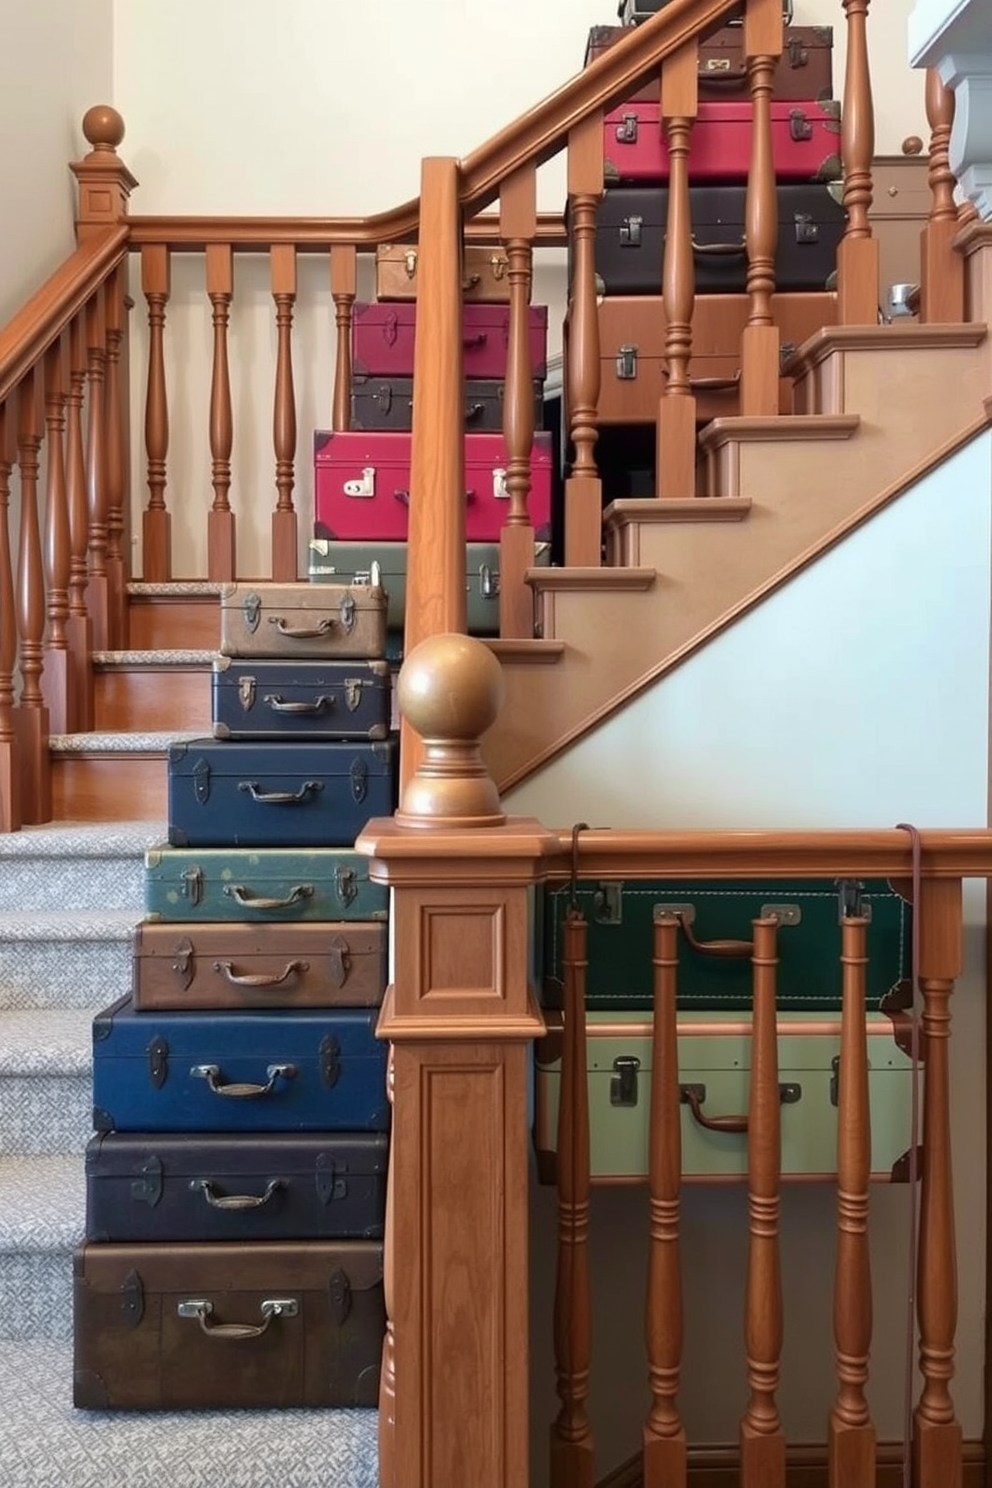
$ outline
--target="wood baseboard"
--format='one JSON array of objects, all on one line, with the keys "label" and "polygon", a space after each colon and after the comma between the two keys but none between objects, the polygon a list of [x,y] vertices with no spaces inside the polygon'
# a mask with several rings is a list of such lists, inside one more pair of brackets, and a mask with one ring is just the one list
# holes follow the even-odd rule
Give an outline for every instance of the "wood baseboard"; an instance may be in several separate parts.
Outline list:
[{"label": "wood baseboard", "polygon": [[[688,1488],[739,1488],[739,1457],[736,1447],[689,1448]],[[827,1488],[827,1453],[825,1444],[791,1447],[787,1454],[787,1488]],[[878,1445],[876,1488],[901,1488],[902,1448],[901,1443],[882,1443]],[[982,1441],[964,1442],[964,1463],[963,1488],[985,1488],[985,1451]],[[643,1488],[640,1457],[636,1456],[620,1466],[598,1483],[597,1488]]]}]

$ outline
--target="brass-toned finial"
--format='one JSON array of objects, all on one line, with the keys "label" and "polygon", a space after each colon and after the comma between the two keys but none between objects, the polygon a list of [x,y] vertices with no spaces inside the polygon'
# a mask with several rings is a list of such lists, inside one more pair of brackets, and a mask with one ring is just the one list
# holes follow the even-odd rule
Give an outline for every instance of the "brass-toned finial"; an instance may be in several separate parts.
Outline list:
[{"label": "brass-toned finial", "polygon": [[916,135],[907,137],[903,140],[901,148],[903,155],[908,156],[915,156],[919,155],[923,152],[924,144],[923,139]]},{"label": "brass-toned finial", "polygon": [[125,136],[125,125],[121,114],[110,105],[101,104],[89,108],[82,119],[82,132],[94,151],[115,151]]},{"label": "brass-toned finial", "polygon": [[497,659],[482,641],[460,634],[440,634],[425,639],[412,650],[403,663],[397,685],[401,713],[424,742],[424,757],[405,789],[395,820],[405,826],[485,827],[501,825],[505,820],[496,788],[480,757],[479,738],[495,721],[503,700],[503,676]]}]

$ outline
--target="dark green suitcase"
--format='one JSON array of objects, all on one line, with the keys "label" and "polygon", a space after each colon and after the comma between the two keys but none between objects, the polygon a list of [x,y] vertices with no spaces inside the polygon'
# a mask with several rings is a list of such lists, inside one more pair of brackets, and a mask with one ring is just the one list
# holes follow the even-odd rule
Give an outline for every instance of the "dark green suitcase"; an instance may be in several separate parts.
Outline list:
[{"label": "dark green suitcase", "polygon": [[388,888],[369,879],[367,856],[346,848],[173,848],[164,844],[146,850],[144,883],[146,918],[168,921],[336,921],[385,920],[388,916]]}]

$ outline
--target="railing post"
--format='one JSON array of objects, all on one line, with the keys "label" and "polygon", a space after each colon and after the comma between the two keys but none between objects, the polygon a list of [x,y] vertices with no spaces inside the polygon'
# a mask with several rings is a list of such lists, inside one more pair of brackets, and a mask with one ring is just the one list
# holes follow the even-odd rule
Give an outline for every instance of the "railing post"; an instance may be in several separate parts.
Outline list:
[{"label": "railing post", "polygon": [[107,284],[105,292],[106,346],[105,403],[106,433],[106,514],[107,544],[106,561],[108,596],[108,644],[113,649],[122,649],[126,642],[127,613],[126,586],[130,571],[130,554],[126,542],[130,529],[130,514],[127,503],[128,483],[126,461],[127,450],[125,397],[129,398],[129,392],[122,380],[122,364],[126,327],[126,269],[122,266],[117,269]]},{"label": "railing post", "polygon": [[64,434],[66,425],[65,348],[60,340],[50,347],[45,359],[45,408],[47,471],[44,534],[48,628],[41,685],[52,733],[69,732],[74,712],[72,690],[75,679],[67,644],[66,625],[69,611],[70,533],[66,491]]},{"label": "railing post", "polygon": [[233,422],[227,338],[231,302],[233,297],[233,254],[230,244],[209,244],[206,248],[206,286],[212,309],[213,347],[209,430],[212,461],[213,502],[208,517],[208,578],[216,583],[236,579],[236,520],[230,504],[231,467],[230,462],[233,439]]},{"label": "railing post", "polygon": [[17,739],[15,732],[13,676],[17,651],[16,612],[9,521],[10,476],[13,465],[7,404],[0,403],[0,834],[15,831],[21,828],[21,796]]},{"label": "railing post", "polygon": [[336,432],[349,430],[351,421],[352,363],[352,349],[351,342],[354,304],[357,292],[357,253],[354,244],[336,244],[331,247],[330,270],[332,298],[335,306],[336,348],[331,428]]},{"label": "railing post", "polygon": [[569,293],[567,357],[565,375],[570,440],[574,451],[572,473],[565,482],[565,564],[571,566],[600,566],[602,535],[602,489],[594,455],[598,431],[598,408],[601,376],[599,332],[595,272],[595,234],[598,205],[603,189],[602,113],[598,111],[573,127],[568,140],[568,195],[573,254],[573,275]]},{"label": "railing post", "polygon": [[171,578],[171,516],[167,509],[165,497],[169,435],[168,397],[165,377],[164,340],[166,308],[170,295],[170,259],[166,245],[148,245],[141,250],[141,272],[142,288],[146,299],[149,336],[145,418],[145,438],[149,500],[143,515],[143,578],[149,582],[165,582]]},{"label": "railing post", "polygon": [[696,495],[696,401],[689,378],[695,289],[689,181],[690,140],[698,102],[698,44],[694,41],[665,61],[661,86],[661,112],[666,131],[670,163],[667,229],[662,269],[668,379],[659,402],[656,441],[656,493],[659,498],[684,498]]},{"label": "railing post", "polygon": [[848,226],[838,250],[838,320],[840,325],[877,324],[879,301],[879,254],[877,241],[873,238],[868,216],[872,203],[872,166],[875,131],[867,35],[867,18],[870,0],[842,0],[847,22],[847,54],[841,125],[844,184],[843,204],[848,214]]},{"label": "railing post", "polygon": [[21,691],[15,721],[18,737],[22,795],[22,818],[25,823],[39,823],[51,819],[51,783],[48,744],[48,714],[41,691],[45,618],[45,587],[38,506],[39,455],[41,443],[41,422],[36,373],[32,369],[21,382],[18,395],[18,462],[20,478],[20,523],[16,588],[20,655]]},{"label": "railing post", "polygon": [[93,643],[96,650],[109,648],[109,592],[107,568],[107,514],[108,484],[107,480],[106,369],[107,364],[105,334],[106,323],[101,294],[97,292],[86,305],[86,343],[88,359],[88,407],[86,453],[86,486],[89,521],[89,576],[86,599],[93,630]]},{"label": "railing post", "polygon": [[86,472],[82,421],[87,362],[84,331],[84,312],[79,312],[69,327],[69,382],[65,465],[70,544],[69,589],[69,610],[66,632],[73,682],[70,691],[74,708],[68,722],[68,731],[87,731],[92,728],[93,710],[91,655],[92,645],[92,627],[86,605],[86,590],[88,578],[89,517],[86,488]]},{"label": "railing post", "polygon": [[115,152],[125,136],[123,117],[109,105],[95,105],[88,110],[82,119],[82,132],[92,148],[83,159],[71,163],[70,168],[78,181],[78,200],[76,220],[77,244],[117,224],[127,216],[130,191],[139,183]]},{"label": "railing post", "polygon": [[741,413],[746,416],[776,416],[779,410],[779,363],[780,337],[772,311],[771,297],[775,289],[775,259],[778,233],[776,188],[771,131],[771,99],[775,66],[783,48],[782,0],[749,0],[744,25],[744,41],[753,110],[751,159],[746,195],[747,288],[750,315],[742,337]]},{"label": "railing post", "polygon": [[297,438],[297,425],[292,356],[293,311],[297,293],[297,273],[296,250],[293,245],[274,245],[270,251],[272,293],[276,306],[277,352],[273,421],[277,499],[271,526],[271,573],[274,580],[293,581],[298,577],[297,516],[293,502],[294,473]]},{"label": "railing post", "polygon": [[963,256],[951,246],[960,226],[954,195],[955,177],[949,166],[948,154],[955,109],[955,94],[943,82],[935,67],[926,70],[926,112],[931,131],[928,180],[931,194],[931,206],[928,221],[921,234],[920,321],[924,323],[954,323],[965,319],[965,277]]},{"label": "railing post", "polygon": [[391,886],[395,974],[380,1017],[379,1035],[393,1042],[393,1126],[386,1270],[390,1295],[395,1427],[385,1457],[401,1471],[403,1488],[528,1488],[528,1217],[527,1046],[545,1027],[528,989],[529,891],[555,841],[535,820],[503,817],[495,788],[481,764],[477,740],[497,716],[501,691],[500,669],[488,646],[456,633],[428,638],[408,655],[398,683],[402,713],[425,744],[421,766],[408,783],[395,819],[370,821],[355,845],[371,858],[370,876]]},{"label": "railing post", "polygon": [[500,234],[507,251],[510,300],[510,332],[504,393],[503,429],[507,455],[506,487],[510,498],[507,519],[501,533],[500,574],[500,635],[505,638],[531,638],[534,633],[534,596],[524,580],[527,569],[535,564],[534,528],[526,506],[531,487],[531,461],[534,432],[533,370],[530,358],[528,319],[532,279],[532,245],[537,223],[536,196],[536,169],[530,164],[503,184],[500,197]]}]

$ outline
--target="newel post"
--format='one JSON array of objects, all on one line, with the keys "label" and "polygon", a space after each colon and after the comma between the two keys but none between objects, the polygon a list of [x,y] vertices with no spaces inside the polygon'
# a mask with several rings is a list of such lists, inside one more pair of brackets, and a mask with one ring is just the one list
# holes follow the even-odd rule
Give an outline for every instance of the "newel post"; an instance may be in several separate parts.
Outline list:
[{"label": "newel post", "polygon": [[387,1332],[380,1401],[380,1468],[383,1488],[526,1488],[528,1480],[527,1081],[529,1042],[545,1030],[528,982],[529,892],[554,842],[535,819],[505,817],[479,754],[478,739],[497,717],[502,695],[501,669],[485,644],[460,634],[441,634],[422,641],[408,656],[398,681],[401,712],[422,743],[421,759],[393,819],[370,821],[356,845],[371,858],[370,875],[392,887],[393,974],[379,1023],[379,1035],[392,1043],[393,1120],[386,1247]]},{"label": "newel post", "polygon": [[69,165],[78,182],[78,201],[76,223],[77,244],[116,225],[127,216],[130,192],[139,183],[117,154],[117,149],[124,137],[125,128],[122,116],[109,105],[96,105],[88,109],[82,120],[83,135],[92,148],[84,158]]}]

